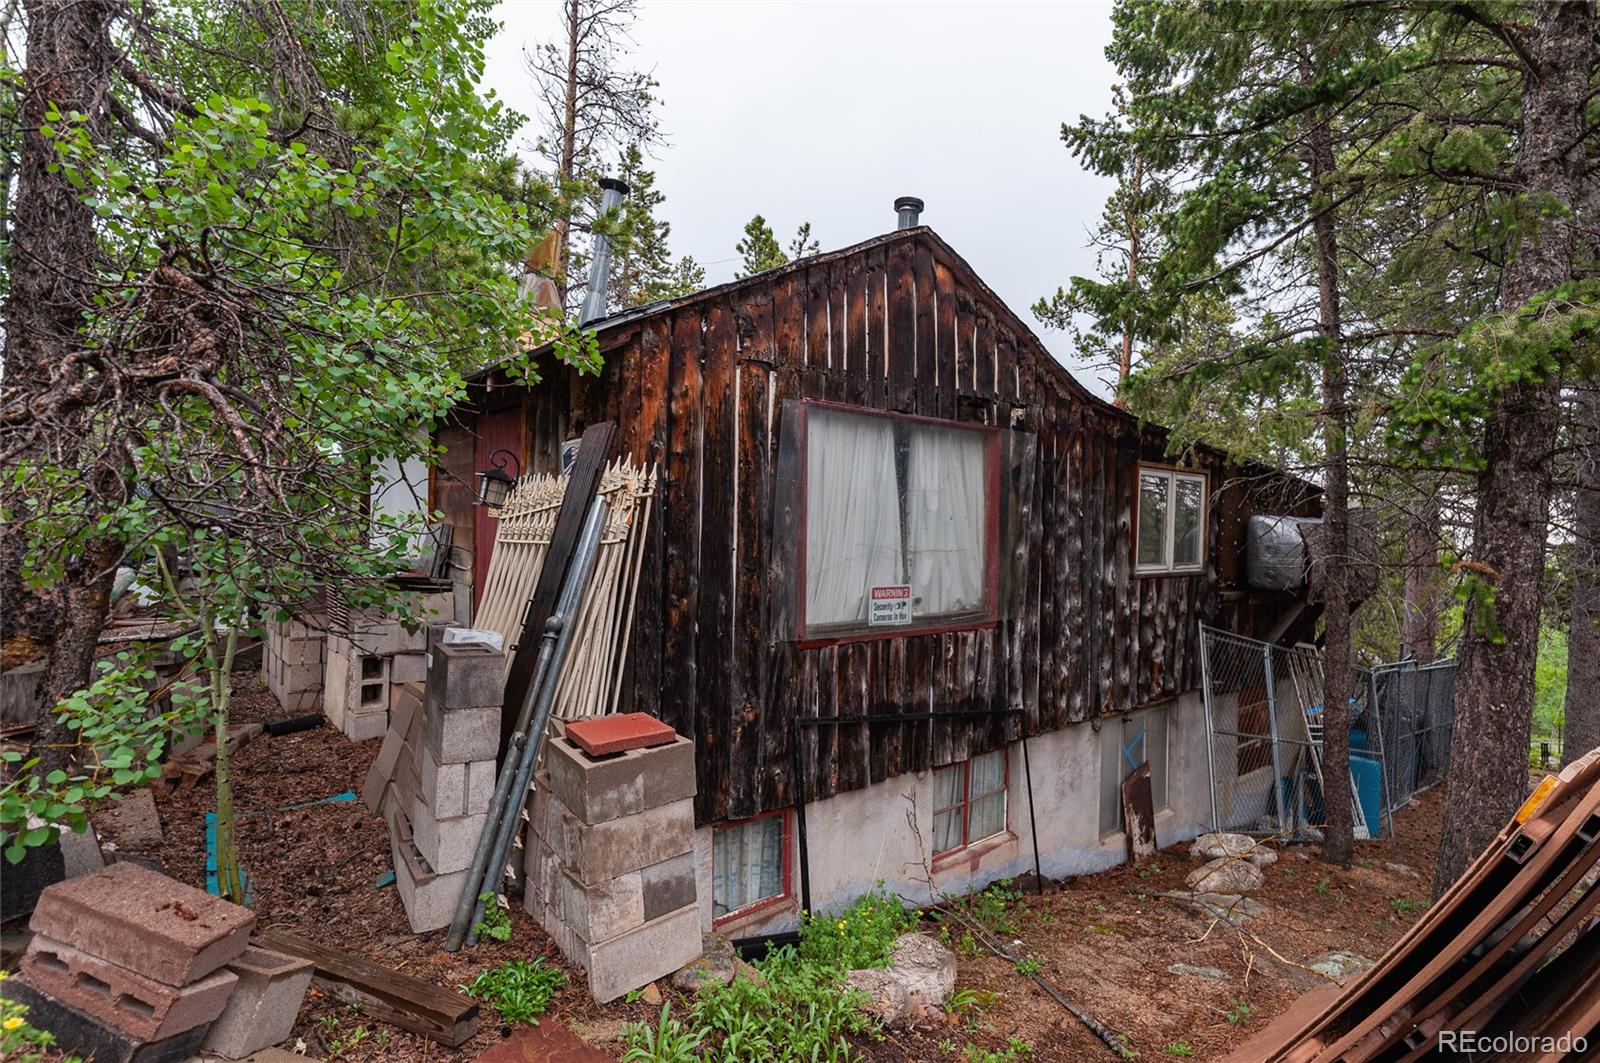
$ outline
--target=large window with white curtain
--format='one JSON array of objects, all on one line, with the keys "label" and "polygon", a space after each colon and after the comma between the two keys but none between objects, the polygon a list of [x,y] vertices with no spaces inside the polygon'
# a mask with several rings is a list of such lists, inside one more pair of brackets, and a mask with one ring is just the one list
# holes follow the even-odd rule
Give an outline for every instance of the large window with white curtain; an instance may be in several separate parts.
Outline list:
[{"label": "large window with white curtain", "polygon": [[996,562],[998,453],[996,432],[985,427],[808,404],[805,415],[803,579],[802,630],[807,637],[828,637],[909,628],[947,627],[993,619],[997,594]]},{"label": "large window with white curtain", "polygon": [[719,826],[713,831],[713,919],[720,920],[780,900],[788,895],[787,846],[789,842],[786,813],[778,812],[750,820]]},{"label": "large window with white curtain", "polygon": [[1139,574],[1194,572],[1204,568],[1207,494],[1207,479],[1205,474],[1141,465],[1138,472],[1137,505],[1136,568]]}]

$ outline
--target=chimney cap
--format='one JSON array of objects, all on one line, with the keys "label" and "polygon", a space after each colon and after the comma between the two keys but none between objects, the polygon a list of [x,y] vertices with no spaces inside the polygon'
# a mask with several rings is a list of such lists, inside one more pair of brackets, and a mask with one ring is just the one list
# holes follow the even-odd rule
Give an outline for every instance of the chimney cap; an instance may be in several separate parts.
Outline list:
[{"label": "chimney cap", "polygon": [[611,177],[602,177],[599,182],[599,187],[603,190],[613,190],[625,195],[631,190],[629,185],[625,182],[619,179]]},{"label": "chimney cap", "polygon": [[925,207],[924,201],[920,198],[913,196],[903,196],[896,199],[894,204],[894,208],[897,212],[905,209],[909,209],[920,213]]}]

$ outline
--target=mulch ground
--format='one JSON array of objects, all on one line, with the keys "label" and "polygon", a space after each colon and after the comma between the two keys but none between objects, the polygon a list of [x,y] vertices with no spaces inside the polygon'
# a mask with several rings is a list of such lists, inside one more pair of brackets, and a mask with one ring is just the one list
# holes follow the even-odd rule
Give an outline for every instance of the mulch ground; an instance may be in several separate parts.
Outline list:
[{"label": "mulch ground", "polygon": [[[1193,864],[1182,847],[1164,851],[1150,864],[1055,883],[1012,904],[1006,943],[1014,954],[1036,957],[1040,974],[1146,1058],[1217,1059],[1322,978],[1300,965],[1334,948],[1377,958],[1421,913],[1426,899],[1443,797],[1435,790],[1397,816],[1398,837],[1357,844],[1357,864],[1344,870],[1322,864],[1314,847],[1285,849],[1256,896],[1269,911],[1240,930],[1201,917],[1154,893],[1180,889]],[[362,954],[386,967],[458,989],[484,969],[513,958],[541,956],[569,971],[570,979],[549,1012],[588,1042],[620,1055],[619,1032],[624,1021],[653,1021],[658,1009],[642,1003],[597,1006],[583,987],[582,972],[565,964],[549,938],[519,907],[511,910],[512,938],[452,954],[442,950],[443,932],[411,935],[396,888],[375,886],[391,865],[386,824],[357,801],[304,805],[360,787],[379,743],[354,744],[325,726],[292,734],[260,737],[237,752],[232,761],[241,861],[251,877],[260,924]],[[958,990],[971,989],[978,1005],[956,1018],[892,1032],[859,1046],[861,1059],[883,1063],[958,1058],[968,1044],[1000,1051],[1013,1036],[1032,1044],[1035,1059],[1073,1061],[1115,1058],[1096,1038],[1009,962],[961,948],[958,934]],[[294,1031],[308,1056],[349,1060],[471,1060],[508,1034],[487,1008],[478,1036],[455,1052],[358,1014],[313,990]],[[165,838],[158,855],[168,875],[204,887],[204,814],[215,807],[210,779],[188,791],[156,798]],[[254,676],[240,675],[235,683],[234,723],[288,717]],[[1223,980],[1170,974],[1173,962],[1221,969]],[[667,990],[675,1015],[687,1009]]]}]

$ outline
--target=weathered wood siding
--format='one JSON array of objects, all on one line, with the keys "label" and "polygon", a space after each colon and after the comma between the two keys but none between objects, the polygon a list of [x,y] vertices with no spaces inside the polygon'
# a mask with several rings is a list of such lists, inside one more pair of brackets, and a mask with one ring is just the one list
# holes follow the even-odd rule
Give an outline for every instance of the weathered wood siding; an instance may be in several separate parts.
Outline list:
[{"label": "weathered wood siding", "polygon": [[[1259,633],[1287,604],[1251,597],[1236,586],[1249,498],[1217,454],[1199,456],[1212,478],[1207,570],[1191,576],[1134,577],[1131,552],[1137,463],[1166,460],[1161,434],[1091,398],[943,244],[916,230],[668,307],[602,337],[607,365],[597,386],[549,389],[575,398],[570,430],[601,416],[618,422],[617,449],[662,467],[656,514],[642,569],[629,677],[621,707],[653,712],[697,743],[700,823],[750,816],[792,802],[792,721],[797,717],[1002,707],[1022,710],[1020,719],[804,727],[811,800],[972,755],[1009,740],[1153,703],[1199,686],[1198,626],[1203,620]],[[991,629],[918,635],[802,650],[769,631],[769,590],[792,579],[773,551],[774,535],[796,536],[795,514],[777,509],[775,477],[784,402],[819,399],[1034,432],[1038,463],[1020,545],[1026,577],[1016,615]],[[527,449],[546,447],[531,430]]]}]

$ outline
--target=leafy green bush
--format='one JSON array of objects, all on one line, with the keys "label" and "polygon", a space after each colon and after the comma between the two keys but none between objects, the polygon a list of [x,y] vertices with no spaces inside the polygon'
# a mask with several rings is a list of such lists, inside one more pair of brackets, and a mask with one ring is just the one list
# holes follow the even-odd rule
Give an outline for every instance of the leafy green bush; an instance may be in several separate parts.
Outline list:
[{"label": "leafy green bush", "polygon": [[555,993],[569,981],[564,972],[547,964],[542,957],[531,960],[517,959],[480,973],[465,989],[468,994],[487,1003],[497,1011],[504,1022],[537,1024],[537,1017],[546,1011]]},{"label": "leafy green bush", "polygon": [[917,927],[918,915],[905,907],[899,898],[889,893],[881,880],[872,891],[860,897],[837,916],[809,915],[803,917],[800,932],[799,956],[805,963],[847,971],[854,969],[888,966],[895,938]]},{"label": "leafy green bush", "polygon": [[621,1063],[694,1063],[699,1058],[696,1054],[701,1046],[701,1035],[680,1020],[670,1015],[670,1004],[663,1004],[657,1025],[653,1027],[642,1023],[626,1023],[622,1032],[623,1042],[629,1046],[621,1058]]},{"label": "leafy green bush", "polygon": [[35,769],[38,758],[27,759],[17,750],[0,753],[7,781],[0,785],[0,831],[6,862],[21,862],[28,849],[53,841],[58,831],[55,826],[31,826],[29,817],[81,833],[87,824],[89,811],[117,788],[144,785],[160,775],[160,760],[174,736],[200,730],[209,702],[204,691],[181,682],[170,685],[170,709],[157,712],[152,687],[156,674],[147,653],[122,652],[97,664],[99,674],[89,688],[68,695],[57,707],[57,718],[73,736],[75,761],[82,766],[73,774],[58,769],[41,776]]}]

